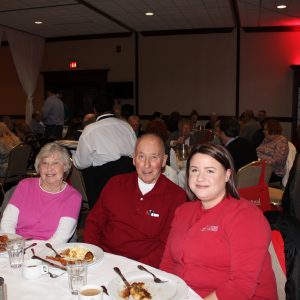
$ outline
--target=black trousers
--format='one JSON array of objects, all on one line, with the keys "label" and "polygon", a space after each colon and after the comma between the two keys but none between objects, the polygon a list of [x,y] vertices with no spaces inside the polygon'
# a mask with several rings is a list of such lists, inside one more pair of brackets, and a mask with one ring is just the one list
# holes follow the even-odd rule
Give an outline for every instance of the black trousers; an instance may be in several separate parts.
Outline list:
[{"label": "black trousers", "polygon": [[135,171],[135,168],[132,162],[132,158],[123,156],[119,160],[107,163],[101,166],[94,167],[90,167],[82,170],[83,177],[85,182],[86,192],[90,209],[94,206],[101,192],[105,185],[109,180],[112,177],[119,174]]}]

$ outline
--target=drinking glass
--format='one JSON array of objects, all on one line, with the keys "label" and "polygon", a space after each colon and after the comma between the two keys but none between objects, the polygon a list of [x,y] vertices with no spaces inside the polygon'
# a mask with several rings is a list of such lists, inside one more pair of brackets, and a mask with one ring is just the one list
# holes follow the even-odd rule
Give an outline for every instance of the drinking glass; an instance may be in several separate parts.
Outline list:
[{"label": "drinking glass", "polygon": [[22,266],[24,259],[24,252],[25,240],[21,238],[17,239],[13,239],[8,241],[7,243],[7,247],[6,247],[9,257],[10,266],[13,268],[19,268]]},{"label": "drinking glass", "polygon": [[86,285],[87,281],[87,265],[85,261],[77,261],[75,262],[71,262],[67,263],[67,270],[68,276],[69,288],[72,294],[77,296],[79,291],[82,286]]}]

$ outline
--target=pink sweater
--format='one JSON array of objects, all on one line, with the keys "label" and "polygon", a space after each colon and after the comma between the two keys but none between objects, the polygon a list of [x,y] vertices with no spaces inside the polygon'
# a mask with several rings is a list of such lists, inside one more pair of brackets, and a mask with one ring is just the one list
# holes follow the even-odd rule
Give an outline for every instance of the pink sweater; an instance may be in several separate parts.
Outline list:
[{"label": "pink sweater", "polygon": [[176,210],[166,248],[161,263],[160,268],[166,271],[177,275],[186,281],[202,298],[215,291],[219,300],[231,300],[262,299],[277,300],[277,295],[275,279],[268,250],[271,237],[271,232],[268,222],[258,208],[246,200],[239,200],[229,197],[211,209],[203,209],[200,201],[191,202],[181,206]]},{"label": "pink sweater", "polygon": [[39,185],[39,178],[29,178],[21,181],[18,185],[9,203],[15,206],[19,209],[18,223],[17,224],[16,233],[26,238],[31,238],[41,240],[47,240],[52,237],[55,232],[62,217],[69,217],[77,220],[80,211],[81,203],[81,196],[79,192],[69,185],[62,191],[54,194],[43,191]]}]

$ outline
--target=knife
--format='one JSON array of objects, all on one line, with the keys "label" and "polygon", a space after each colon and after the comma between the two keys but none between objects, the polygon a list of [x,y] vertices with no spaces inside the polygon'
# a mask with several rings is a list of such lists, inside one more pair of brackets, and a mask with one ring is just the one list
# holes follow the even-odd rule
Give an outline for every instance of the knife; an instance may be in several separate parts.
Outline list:
[{"label": "knife", "polygon": [[51,266],[62,270],[66,271],[68,270],[64,267],[51,262],[36,255],[35,254],[34,250],[32,248],[31,250],[33,254],[32,259],[38,259]]}]

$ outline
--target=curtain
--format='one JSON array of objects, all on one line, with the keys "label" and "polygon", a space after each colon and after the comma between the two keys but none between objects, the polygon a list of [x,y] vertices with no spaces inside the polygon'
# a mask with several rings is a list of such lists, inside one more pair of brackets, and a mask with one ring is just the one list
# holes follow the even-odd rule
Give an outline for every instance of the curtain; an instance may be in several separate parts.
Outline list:
[{"label": "curtain", "polygon": [[25,119],[28,124],[31,120],[33,108],[32,102],[33,98],[34,91],[35,91],[43,57],[45,39],[18,31],[6,28],[6,32],[8,41],[10,49],[17,72],[18,75],[23,88],[27,96]]}]

